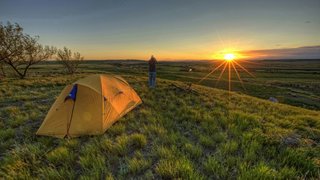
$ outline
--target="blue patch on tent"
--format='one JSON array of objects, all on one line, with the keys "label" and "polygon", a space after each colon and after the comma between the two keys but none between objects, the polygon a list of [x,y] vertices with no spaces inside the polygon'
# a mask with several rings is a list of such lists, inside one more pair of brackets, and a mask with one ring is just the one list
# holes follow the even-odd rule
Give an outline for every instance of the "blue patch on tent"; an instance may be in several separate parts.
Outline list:
[{"label": "blue patch on tent", "polygon": [[77,84],[75,84],[72,89],[68,95],[65,99],[65,101],[69,99],[71,99],[75,101],[76,100],[77,88]]}]

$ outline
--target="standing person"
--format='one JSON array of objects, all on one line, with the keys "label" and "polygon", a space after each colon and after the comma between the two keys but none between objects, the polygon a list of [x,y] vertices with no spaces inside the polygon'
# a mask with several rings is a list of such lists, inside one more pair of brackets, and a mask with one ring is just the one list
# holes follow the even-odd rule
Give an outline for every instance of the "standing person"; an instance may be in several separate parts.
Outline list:
[{"label": "standing person", "polygon": [[152,55],[149,61],[148,60],[149,66],[149,87],[151,88],[155,88],[156,84],[156,65],[157,61],[155,57]]}]

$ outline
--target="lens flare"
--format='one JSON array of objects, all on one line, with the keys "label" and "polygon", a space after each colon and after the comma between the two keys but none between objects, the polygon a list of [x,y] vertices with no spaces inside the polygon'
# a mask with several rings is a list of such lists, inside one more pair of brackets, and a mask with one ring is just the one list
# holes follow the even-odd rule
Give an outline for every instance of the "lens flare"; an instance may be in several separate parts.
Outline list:
[{"label": "lens flare", "polygon": [[216,83],[215,85],[216,87],[224,73],[226,72],[228,76],[228,88],[229,92],[231,91],[232,73],[234,71],[236,75],[237,78],[241,84],[244,90],[245,90],[245,88],[243,84],[243,81],[240,76],[239,70],[241,70],[246,73],[253,77],[255,76],[239,63],[243,60],[237,60],[237,56],[233,53],[225,53],[223,57],[224,61],[223,61],[215,67],[214,66],[213,70],[206,75],[197,82],[200,83],[216,71],[219,71],[220,69],[220,73],[218,79],[216,79]]},{"label": "lens flare", "polygon": [[227,61],[233,61],[235,59],[235,55],[231,53],[228,53],[224,55],[224,59]]}]

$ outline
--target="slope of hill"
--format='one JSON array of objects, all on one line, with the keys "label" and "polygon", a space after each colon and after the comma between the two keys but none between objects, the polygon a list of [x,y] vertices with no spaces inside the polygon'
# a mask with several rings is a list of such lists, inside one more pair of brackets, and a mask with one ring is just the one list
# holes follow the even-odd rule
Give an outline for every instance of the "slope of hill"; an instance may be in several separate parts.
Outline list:
[{"label": "slope of hill", "polygon": [[264,178],[268,179],[281,178],[320,178],[320,115],[319,111],[313,111],[287,105],[273,103],[256,98],[236,93],[230,94],[226,91],[200,86],[193,86],[191,91],[186,90],[186,84],[177,81],[159,80],[157,89],[147,89],[146,78],[124,76],[136,90],[142,99],[143,103],[114,124],[103,136],[88,136],[71,139],[59,139],[48,137],[35,136],[36,131],[54,100],[65,85],[74,81],[85,74],[74,76],[61,76],[37,78],[30,78],[26,80],[16,80],[6,79],[0,83],[0,176],[5,178],[14,177],[27,178],[36,177],[48,179],[73,178],[92,178],[96,179],[105,178],[109,179],[116,178],[124,179],[131,178],[168,178],[199,179],[214,178],[227,179],[232,178],[249,179]]}]

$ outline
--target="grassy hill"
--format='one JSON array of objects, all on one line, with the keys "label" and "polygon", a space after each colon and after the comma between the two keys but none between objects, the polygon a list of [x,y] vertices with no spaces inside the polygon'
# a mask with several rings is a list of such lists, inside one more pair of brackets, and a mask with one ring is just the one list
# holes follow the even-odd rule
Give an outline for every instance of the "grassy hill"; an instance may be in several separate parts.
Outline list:
[{"label": "grassy hill", "polygon": [[57,75],[29,78],[25,80],[6,79],[0,82],[0,177],[8,177],[54,179],[68,178],[93,179],[166,178],[201,179],[215,178],[220,179],[254,179],[261,178],[266,179],[283,178],[320,178],[320,112],[282,104],[273,103],[238,93],[233,93],[229,95],[227,91],[201,86],[192,86],[192,91],[187,91],[183,82],[158,79],[158,88],[149,90],[146,83],[147,79],[142,77],[123,76],[131,84],[143,100],[142,104],[115,123],[103,136],[88,136],[71,139],[59,139],[34,135],[55,99],[65,85],[73,82],[87,74],[82,74],[74,76]]}]

